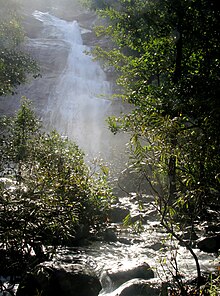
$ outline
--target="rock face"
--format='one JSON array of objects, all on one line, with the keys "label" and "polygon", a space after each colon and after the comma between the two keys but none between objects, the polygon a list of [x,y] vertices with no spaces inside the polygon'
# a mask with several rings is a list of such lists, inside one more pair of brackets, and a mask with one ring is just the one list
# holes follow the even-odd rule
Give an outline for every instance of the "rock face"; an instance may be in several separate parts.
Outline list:
[{"label": "rock face", "polygon": [[114,170],[118,173],[124,169],[126,161],[124,150],[128,139],[127,135],[113,135],[107,126],[106,118],[111,115],[116,115],[126,111],[125,105],[120,99],[110,100],[114,83],[113,75],[109,81],[109,76],[98,61],[93,60],[89,53],[94,45],[110,43],[104,38],[96,38],[93,27],[99,22],[96,14],[87,10],[80,4],[80,0],[22,0],[22,7],[20,12],[26,33],[26,38],[22,50],[29,53],[38,64],[41,77],[34,79],[31,75],[25,85],[18,85],[13,96],[0,97],[0,115],[12,116],[19,109],[22,95],[26,97],[31,101],[35,113],[41,120],[44,130],[48,132],[55,130],[60,134],[75,142],[85,153],[87,159],[100,158],[114,166]]},{"label": "rock face", "polygon": [[48,101],[51,91],[57,83],[57,79],[64,69],[66,67],[69,50],[68,44],[56,38],[45,39],[45,29],[42,23],[34,18],[32,14],[36,9],[44,12],[48,12],[62,19],[70,21],[77,20],[82,28],[82,37],[86,45],[90,46],[90,43],[97,44],[97,39],[92,29],[93,25],[96,21],[97,17],[93,12],[89,12],[81,6],[79,0],[37,0],[23,0],[20,10],[20,14],[22,15],[24,30],[27,37],[23,45],[23,50],[36,60],[40,69],[41,77],[34,79],[30,77],[25,85],[18,86],[15,90],[15,95],[3,97],[0,98],[0,114],[11,115],[19,108],[21,96],[25,96],[32,101],[36,112],[40,117],[44,117],[43,111],[47,109]]},{"label": "rock face", "polygon": [[102,273],[101,278],[101,282],[103,290],[109,292],[113,289],[116,289],[123,284],[129,280],[137,278],[146,280],[150,279],[154,277],[154,274],[152,270],[148,264],[146,263],[139,264],[137,263],[136,265],[130,266],[126,268],[126,267],[120,264],[113,269],[111,270],[106,270]]},{"label": "rock face", "polygon": [[78,264],[71,264],[63,266],[57,264],[49,263],[45,263],[38,265],[31,274],[28,274],[22,283],[18,286],[17,296],[37,296],[35,295],[47,296],[97,296],[101,289],[101,285],[98,278],[94,274],[89,268]]},{"label": "rock face", "polygon": [[40,68],[40,75],[37,79],[29,78],[28,83],[21,85],[15,89],[16,92],[14,96],[0,97],[0,114],[12,115],[19,106],[21,97],[25,96],[32,101],[36,112],[41,117],[48,104],[48,99],[52,89],[57,82],[58,77],[62,72],[66,65],[69,49],[68,44],[58,39],[46,39],[44,36],[44,27],[40,21],[35,20],[33,16],[29,16],[25,18],[25,26],[33,33],[29,33],[31,37],[27,37],[24,46],[24,51],[30,54],[37,63]]}]

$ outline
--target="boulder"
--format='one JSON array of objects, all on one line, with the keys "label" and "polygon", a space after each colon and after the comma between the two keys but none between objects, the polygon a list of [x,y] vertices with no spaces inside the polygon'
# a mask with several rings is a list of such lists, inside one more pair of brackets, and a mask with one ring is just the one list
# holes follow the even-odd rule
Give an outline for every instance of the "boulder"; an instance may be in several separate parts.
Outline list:
[{"label": "boulder", "polygon": [[105,230],[103,237],[106,242],[116,242],[118,240],[117,236],[113,230],[109,228]]},{"label": "boulder", "polygon": [[118,263],[113,269],[109,270],[104,270],[101,275],[101,282],[103,290],[107,291],[108,292],[112,291],[112,289],[116,289],[124,283],[132,279],[137,278],[143,279],[146,280],[150,279],[154,277],[154,273],[148,264],[144,262],[145,263],[135,263],[128,266]]},{"label": "boulder", "polygon": [[220,223],[216,223],[216,220],[215,223],[211,223],[206,226],[205,228],[205,232],[208,234],[213,234],[211,235],[218,233],[220,234]]},{"label": "boulder", "polygon": [[197,247],[202,251],[209,253],[217,253],[220,248],[220,234],[213,236],[202,239],[198,242],[197,243]]},{"label": "boulder", "polygon": [[112,296],[132,296],[136,295],[141,296],[157,296],[161,295],[161,290],[158,284],[152,283],[149,281],[141,279],[132,279],[122,285],[117,289],[111,293],[109,294]]},{"label": "boulder", "polygon": [[108,217],[110,222],[116,223],[123,222],[124,218],[131,212],[128,209],[120,207],[112,207],[108,212]]},{"label": "boulder", "polygon": [[34,296],[38,295],[45,296],[87,296],[97,296],[101,289],[101,285],[97,276],[88,267],[77,264],[68,264],[64,265],[56,263],[49,262],[45,262],[38,265],[32,272],[27,275],[18,287],[17,296]]},{"label": "boulder", "polygon": [[130,245],[132,244],[131,240],[124,237],[120,237],[119,236],[118,241],[123,244]]},{"label": "boulder", "polygon": [[149,246],[149,248],[155,250],[153,251],[158,251],[163,249],[167,247],[162,243],[160,242],[157,242]]},{"label": "boulder", "polygon": [[135,222],[140,221],[144,224],[148,223],[147,222],[148,218],[144,213],[135,213],[137,214],[131,215],[131,223],[137,223]]}]

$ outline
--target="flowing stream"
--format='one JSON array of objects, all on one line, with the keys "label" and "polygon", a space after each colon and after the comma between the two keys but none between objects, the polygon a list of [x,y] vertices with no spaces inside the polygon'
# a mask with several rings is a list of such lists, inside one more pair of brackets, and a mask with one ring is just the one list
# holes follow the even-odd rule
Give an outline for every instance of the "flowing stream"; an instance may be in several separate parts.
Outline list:
[{"label": "flowing stream", "polygon": [[[68,46],[68,54],[66,66],[58,78],[55,86],[51,90],[46,111],[44,115],[47,124],[50,129],[55,129],[63,135],[77,142],[82,149],[88,154],[94,156],[101,152],[105,154],[112,154],[114,150],[118,150],[115,140],[108,130],[105,121],[107,115],[111,114],[112,110],[112,103],[110,99],[111,92],[110,83],[106,80],[106,76],[98,62],[92,60],[91,56],[84,52],[90,50],[87,46],[83,45],[81,33],[81,29],[76,21],[68,22],[60,19],[48,13],[43,13],[39,11],[35,11],[33,16],[44,24],[44,29],[42,33],[42,40],[61,40]],[[117,261],[127,266],[131,265],[135,262],[147,262],[154,268],[157,280],[165,276],[164,266],[168,267],[172,261],[172,256],[177,256],[181,271],[186,277],[196,273],[195,264],[189,253],[183,247],[177,246],[175,242],[171,243],[167,236],[160,227],[155,217],[151,215],[151,217],[144,226],[144,231],[139,234],[135,234],[130,228],[126,229],[120,224],[116,224],[112,225],[119,236],[123,237],[124,241],[120,241],[109,243],[99,242],[95,242],[89,247],[77,249],[61,249],[56,259],[62,262],[71,262],[75,259],[89,263],[99,274],[107,265],[111,270]],[[195,249],[195,251],[200,259],[202,269],[205,270],[212,267],[214,256],[208,255]],[[128,197],[123,197],[121,202],[130,207],[132,211],[137,211],[135,203],[132,203]],[[160,264],[160,260],[168,257],[167,263]],[[149,203],[145,205],[148,211],[153,211]],[[108,293],[102,290],[102,296]]]},{"label": "flowing stream", "polygon": [[[143,227],[143,231],[139,233],[135,232],[133,228],[125,227],[120,223],[114,223],[111,225],[118,237],[118,242],[103,242],[97,241],[92,243],[92,245],[75,249],[73,248],[60,249],[55,259],[62,263],[68,263],[77,260],[90,265],[100,276],[104,270],[113,270],[119,266],[123,266],[123,270],[144,262],[148,263],[154,271],[155,277],[151,282],[158,282],[165,281],[172,278],[175,273],[175,259],[178,264],[178,271],[185,281],[197,277],[195,262],[190,253],[184,247],[179,245],[176,240],[171,240],[167,233],[161,227],[155,215],[155,209],[151,196],[146,196],[144,207],[146,209],[145,214],[149,217]],[[214,254],[208,254],[203,252],[198,249],[194,248],[194,252],[198,256],[200,265],[202,272],[210,272],[216,269],[218,264],[218,260]],[[137,200],[135,203],[135,193],[133,196],[120,198],[120,202],[130,210],[131,215],[135,216],[139,213]],[[101,291],[100,295],[104,296],[116,295],[107,289],[106,291]]]}]

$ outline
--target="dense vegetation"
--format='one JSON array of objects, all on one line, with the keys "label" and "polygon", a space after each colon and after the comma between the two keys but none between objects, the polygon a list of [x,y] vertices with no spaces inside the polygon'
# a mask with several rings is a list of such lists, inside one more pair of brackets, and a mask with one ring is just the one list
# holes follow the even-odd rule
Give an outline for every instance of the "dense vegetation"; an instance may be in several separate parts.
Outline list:
[{"label": "dense vegetation", "polygon": [[146,187],[150,187],[156,199],[162,225],[191,251],[196,260],[199,278],[200,274],[198,261],[190,246],[191,242],[184,242],[180,230],[184,236],[187,229],[189,233],[193,235],[196,226],[203,221],[209,220],[214,225],[219,222],[220,200],[220,136],[219,132],[220,120],[220,98],[219,76],[220,72],[219,47],[219,8],[216,0],[156,0],[143,1],[139,0],[101,1],[86,1],[92,8],[96,8],[106,21],[106,26],[97,27],[97,36],[110,36],[113,43],[112,48],[95,48],[94,53],[97,57],[102,58],[107,67],[111,66],[118,74],[118,83],[122,89],[122,93],[115,96],[120,96],[134,107],[131,112],[120,117],[110,117],[109,122],[111,130],[115,133],[125,131],[131,133],[131,156],[130,169],[139,172],[142,178],[146,179]]},{"label": "dense vegetation", "polygon": [[[44,250],[45,247],[50,246],[54,248],[59,245],[76,245],[79,241],[88,237],[90,232],[98,231],[100,226],[105,220],[105,214],[111,195],[104,174],[98,173],[95,168],[91,169],[85,164],[82,152],[77,145],[61,137],[55,132],[48,134],[41,132],[39,122],[30,107],[30,103],[24,98],[20,109],[14,117],[2,117],[0,123],[0,150],[1,154],[0,175],[0,239],[2,254],[0,269],[3,274],[19,274],[19,271],[25,272],[26,268],[31,268],[29,260],[45,260],[44,252],[51,254],[52,249]],[[34,250],[36,257],[29,257]],[[6,257],[10,258],[9,263]]]},{"label": "dense vegetation", "polygon": [[18,8],[17,2],[12,0],[0,0],[0,8],[1,6],[0,15],[0,96],[15,92],[14,91],[15,87],[25,82],[30,74],[36,77],[38,74],[38,68],[35,62],[28,54],[24,53],[21,49],[21,45],[24,39],[24,33],[21,26],[21,20],[17,13],[16,7]]}]

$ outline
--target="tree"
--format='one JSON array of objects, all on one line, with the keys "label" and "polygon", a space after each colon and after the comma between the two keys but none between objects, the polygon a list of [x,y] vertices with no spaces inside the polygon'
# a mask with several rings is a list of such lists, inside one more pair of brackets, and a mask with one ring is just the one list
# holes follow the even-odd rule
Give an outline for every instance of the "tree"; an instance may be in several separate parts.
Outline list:
[{"label": "tree", "polygon": [[1,10],[0,15],[1,19],[0,24],[0,96],[15,92],[14,91],[14,88],[19,85],[23,83],[27,80],[29,74],[31,74],[35,77],[39,76],[38,75],[38,68],[35,61],[27,54],[22,51],[20,47],[24,39],[24,33],[21,24],[20,19],[16,11],[16,2],[11,0],[5,1],[1,0],[0,2]]},{"label": "tree", "polygon": [[[83,153],[76,144],[64,139],[55,132],[48,134],[41,132],[39,121],[30,107],[30,103],[25,99],[16,115],[12,118],[1,117],[0,144],[1,162],[0,173],[1,177],[0,182],[0,250],[5,256],[5,250],[10,261],[1,260],[1,272],[6,274],[24,272],[31,267],[30,261],[34,264],[36,259],[40,260],[45,259],[43,248],[48,248],[46,255],[52,252],[50,245],[54,248],[59,245],[74,245],[81,239],[89,236],[90,231],[98,231],[105,223],[105,211],[111,198],[111,193],[107,183],[105,174],[91,169],[84,162]],[[36,256],[29,256],[34,251]]]},{"label": "tree", "polygon": [[[115,1],[100,14],[108,20],[108,27],[101,26],[97,28],[97,33],[110,35],[115,43],[115,47],[110,50],[96,48],[94,54],[103,59],[106,64],[113,66],[118,75],[118,83],[122,88],[123,98],[133,105],[133,111],[119,118],[113,117],[109,119],[110,127],[113,132],[126,131],[131,133],[131,168],[139,172],[146,180],[155,195],[161,217],[161,222],[170,233],[174,235],[190,226],[193,233],[196,222],[208,219],[209,210],[218,210],[220,206],[220,196],[219,175],[220,159],[219,155],[220,139],[218,129],[220,125],[219,76],[220,65],[219,60],[219,9],[215,0],[208,1],[202,0],[152,0],[148,1],[132,0]],[[200,275],[199,267],[197,263],[198,275]],[[178,235],[179,240],[183,239]],[[190,248],[190,244],[185,245]]]}]

